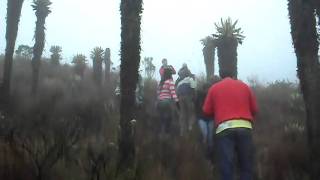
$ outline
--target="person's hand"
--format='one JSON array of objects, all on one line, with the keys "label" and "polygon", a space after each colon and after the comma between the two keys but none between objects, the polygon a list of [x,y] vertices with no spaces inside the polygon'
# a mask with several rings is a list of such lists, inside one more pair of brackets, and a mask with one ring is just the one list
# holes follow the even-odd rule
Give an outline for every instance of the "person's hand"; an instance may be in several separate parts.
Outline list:
[{"label": "person's hand", "polygon": [[172,74],[176,74],[176,72],[173,66],[171,65],[168,66],[171,71]]}]

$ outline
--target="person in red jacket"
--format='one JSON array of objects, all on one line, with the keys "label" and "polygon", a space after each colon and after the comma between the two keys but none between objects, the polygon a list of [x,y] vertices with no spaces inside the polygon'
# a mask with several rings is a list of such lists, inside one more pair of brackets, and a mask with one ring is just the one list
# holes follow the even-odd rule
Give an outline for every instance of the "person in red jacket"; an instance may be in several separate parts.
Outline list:
[{"label": "person in red jacket", "polygon": [[236,154],[239,160],[240,180],[253,180],[253,150],[252,127],[257,110],[257,105],[255,96],[250,88],[243,82],[232,77],[232,73],[225,72],[221,74],[222,80],[210,87],[209,91],[205,100],[203,107],[203,111],[206,115],[211,116],[215,120],[216,132],[216,140],[218,160],[218,164],[222,180],[233,180],[234,176],[234,155]]},{"label": "person in red jacket", "polygon": [[160,77],[163,78],[165,68],[166,69],[170,69],[170,70],[172,74],[176,74],[176,72],[173,66],[169,65],[168,64],[167,60],[168,59],[164,58],[162,60],[162,65],[160,69],[159,68]]}]

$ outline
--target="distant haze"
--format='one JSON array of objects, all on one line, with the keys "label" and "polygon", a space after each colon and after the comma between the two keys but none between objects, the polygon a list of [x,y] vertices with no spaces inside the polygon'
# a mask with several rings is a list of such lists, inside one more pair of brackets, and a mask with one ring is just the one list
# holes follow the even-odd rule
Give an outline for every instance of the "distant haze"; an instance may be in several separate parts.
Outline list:
[{"label": "distant haze", "polygon": [[[177,69],[181,67],[182,63],[186,62],[192,71],[197,74],[206,73],[203,61],[201,39],[215,32],[214,23],[219,21],[221,17],[225,18],[229,16],[234,20],[239,19],[238,26],[242,28],[246,37],[243,43],[238,49],[238,69],[239,77],[245,80],[249,77],[255,76],[264,81],[270,81],[282,79],[296,80],[296,59],[292,45],[287,7],[287,1],[275,0],[244,0],[240,1],[230,0],[219,1],[209,0],[163,0],[159,1],[149,0],[144,0],[144,8],[142,26],[142,48],[141,57],[153,57],[157,70],[157,77],[162,57],[167,57],[169,63]],[[120,14],[119,10],[120,0],[52,0],[52,12],[47,19],[46,44],[44,56],[49,56],[49,49],[51,45],[60,45],[63,49],[63,62],[70,62],[75,53],[83,53],[89,58],[90,51],[96,46],[107,47],[111,48],[112,58],[114,66],[119,65],[120,33]],[[34,40],[35,16],[31,6],[31,0],[25,0],[22,13],[16,47],[22,43],[33,47]],[[5,45],[5,23],[7,0],[0,0],[0,53],[4,53]],[[217,75],[218,71],[217,65],[215,71]]]}]

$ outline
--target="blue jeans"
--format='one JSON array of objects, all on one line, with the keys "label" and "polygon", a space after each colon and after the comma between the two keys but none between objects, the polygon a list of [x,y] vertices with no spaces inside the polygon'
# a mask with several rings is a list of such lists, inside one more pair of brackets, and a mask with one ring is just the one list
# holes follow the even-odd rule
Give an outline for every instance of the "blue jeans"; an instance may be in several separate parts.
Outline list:
[{"label": "blue jeans", "polygon": [[210,119],[210,120],[199,119],[198,121],[199,127],[201,131],[202,137],[202,142],[208,145],[209,148],[212,148],[213,146],[213,127],[214,125],[213,120]]},{"label": "blue jeans", "polygon": [[254,155],[252,135],[251,129],[243,128],[234,128],[232,129],[227,129],[217,134],[216,137],[217,148],[218,162],[221,178],[223,180],[234,180],[234,162],[235,158],[234,155],[236,154],[239,162],[240,180],[253,180],[253,163]]}]

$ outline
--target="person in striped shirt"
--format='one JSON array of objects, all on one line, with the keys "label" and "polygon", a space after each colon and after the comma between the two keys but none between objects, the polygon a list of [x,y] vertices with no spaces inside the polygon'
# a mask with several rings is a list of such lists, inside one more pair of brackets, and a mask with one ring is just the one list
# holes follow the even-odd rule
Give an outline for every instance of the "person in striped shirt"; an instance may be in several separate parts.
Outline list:
[{"label": "person in striped shirt", "polygon": [[161,133],[170,133],[171,131],[171,126],[174,115],[175,109],[175,103],[179,109],[179,107],[178,98],[176,94],[175,85],[172,76],[172,71],[169,69],[164,69],[164,73],[162,78],[159,84],[158,91],[158,99],[157,108],[158,110],[161,123],[161,130],[160,128]]}]

